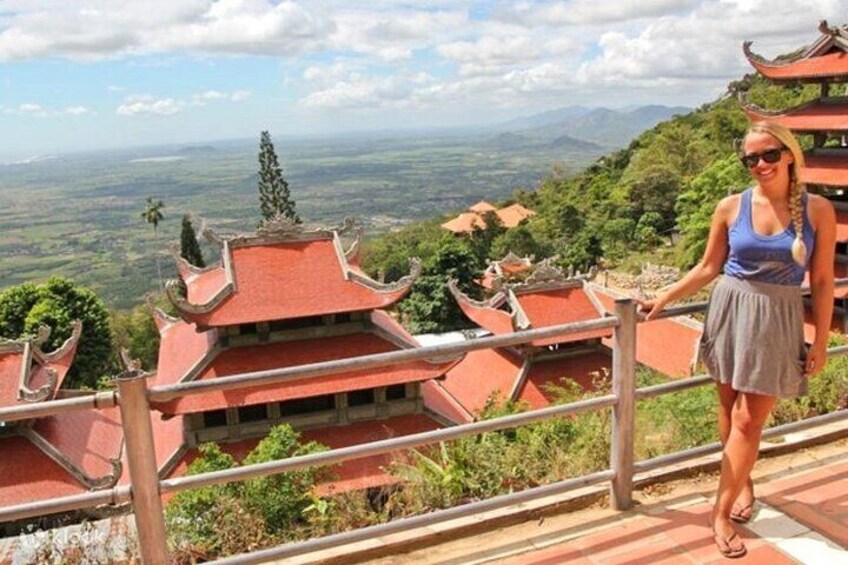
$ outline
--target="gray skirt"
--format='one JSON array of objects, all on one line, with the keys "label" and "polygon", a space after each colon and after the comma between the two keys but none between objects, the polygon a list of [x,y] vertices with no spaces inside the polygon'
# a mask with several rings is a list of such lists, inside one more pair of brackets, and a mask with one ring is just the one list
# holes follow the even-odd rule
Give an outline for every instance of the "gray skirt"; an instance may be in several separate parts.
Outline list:
[{"label": "gray skirt", "polygon": [[718,382],[731,385],[734,390],[783,398],[796,397],[807,393],[807,378],[803,375],[806,351],[803,331],[804,309],[800,288],[745,280],[724,276],[712,291],[700,345],[701,357],[711,377]]}]

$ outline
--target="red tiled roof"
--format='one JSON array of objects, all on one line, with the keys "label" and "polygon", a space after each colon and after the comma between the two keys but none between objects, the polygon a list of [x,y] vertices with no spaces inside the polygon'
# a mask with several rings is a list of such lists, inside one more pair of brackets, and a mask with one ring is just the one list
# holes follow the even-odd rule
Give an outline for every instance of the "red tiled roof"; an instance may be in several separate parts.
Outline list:
[{"label": "red tiled roof", "polygon": [[[346,280],[347,266],[342,264],[332,238],[306,241],[285,241],[281,243],[231,247],[234,291],[218,305],[205,313],[194,313],[182,308],[182,317],[203,326],[220,326],[323,315],[335,313],[367,310],[389,306],[404,296],[409,289],[408,285],[392,290],[380,291],[372,289],[352,279]],[[207,296],[212,290],[205,287],[205,275],[199,275],[197,279],[187,280],[189,303],[194,304],[192,296]],[[202,284],[196,292],[193,287],[197,284]],[[217,277],[218,284],[224,280]]]},{"label": "red tiled roof", "polygon": [[187,289],[187,300],[193,304],[202,304],[207,302],[220,291],[226,285],[227,281],[226,273],[223,267],[220,265],[202,273],[189,275],[184,279]]},{"label": "red tiled roof", "polygon": [[441,416],[454,423],[466,423],[474,420],[474,416],[467,410],[443,387],[441,382],[437,380],[431,380],[422,383],[421,388],[424,404],[427,409]]},{"label": "red tiled roof", "polygon": [[109,475],[113,471],[108,459],[120,457],[123,432],[121,427],[119,408],[70,412],[38,419],[33,430],[57,449],[78,469],[91,478],[97,478]]},{"label": "red tiled roof", "polygon": [[[411,414],[380,420],[361,421],[342,425],[309,430],[301,432],[301,443],[315,441],[334,449],[443,428],[440,424],[425,414]],[[319,485],[319,491],[325,494],[343,492],[385,485],[398,481],[383,470],[398,454],[388,454],[347,461],[331,468],[336,478],[327,483]],[[220,448],[240,462],[255,448],[262,438],[253,438],[240,441],[219,444]],[[187,467],[200,455],[196,449],[191,449],[185,454],[169,476],[179,476],[185,474]]]},{"label": "red tiled roof", "polygon": [[463,298],[456,298],[460,308],[469,319],[479,326],[497,335],[512,333],[514,330],[512,315],[502,310],[488,306],[481,306],[471,302]]},{"label": "red tiled roof", "polygon": [[[373,369],[354,371],[333,375],[293,380],[270,386],[262,386],[240,391],[212,392],[188,396],[157,406],[163,412],[169,414],[179,414],[322,395],[430,379],[438,377],[455,363],[432,364],[420,361]],[[318,339],[281,342],[226,349],[220,352],[198,377],[200,381],[228,375],[273,369],[398,350],[397,345],[367,332],[347,335],[327,337]]]},{"label": "red tiled roof", "polygon": [[483,200],[468,208],[470,211],[479,214],[484,214],[484,213],[498,210],[495,206],[488,202]]},{"label": "red tiled roof", "polygon": [[[676,377],[689,376],[692,372],[692,361],[694,360],[702,330],[694,329],[698,324],[693,319],[687,324],[672,318],[666,318],[637,325],[637,346],[636,357],[638,362],[669,376]],[[592,291],[608,312],[613,313],[615,296],[597,287],[593,287]],[[603,341],[612,348],[612,337]]]},{"label": "red tiled roof", "polygon": [[[485,406],[488,399],[493,396],[502,401],[508,400],[519,376],[523,363],[522,359],[506,351],[488,349],[469,352],[461,362],[447,372],[445,379],[440,382],[441,387],[454,398],[466,410],[476,416]],[[434,412],[439,407],[433,406]]]},{"label": "red tiled roof", "polygon": [[771,80],[798,80],[832,78],[848,76],[848,53],[841,51],[833,51],[826,54],[798,60],[790,63],[765,61],[753,56],[746,52],[746,56],[753,67],[767,78]]},{"label": "red tiled roof", "polygon": [[517,226],[520,222],[529,217],[535,215],[535,212],[526,208],[517,203],[498,210],[496,213],[497,214],[505,228],[512,228]]},{"label": "red tiled roof", "polygon": [[14,437],[0,438],[0,502],[0,506],[7,506],[77,494],[88,490],[67,471],[24,437]]},{"label": "red tiled roof", "polygon": [[848,186],[848,149],[837,153],[836,151],[818,154],[808,154],[805,158],[806,166],[799,170],[801,179],[804,183],[831,186]]},{"label": "red tiled roof", "polygon": [[776,122],[796,132],[848,131],[848,102],[841,99],[839,101],[833,100],[826,102],[817,99],[794,108],[789,109],[779,114],[768,112],[754,106],[749,105],[742,107],[751,121],[761,121]]},{"label": "red tiled roof", "polygon": [[455,233],[469,233],[473,232],[475,228],[485,229],[486,225],[481,216],[473,212],[465,212],[458,215],[457,217],[442,224],[441,227]]},{"label": "red tiled roof", "polygon": [[[591,320],[603,317],[603,312],[599,311],[585,290],[581,287],[571,287],[558,289],[515,294],[521,308],[527,316],[531,328],[536,329],[557,325]],[[532,345],[541,346],[557,343],[563,343],[608,336],[612,335],[612,329],[601,329],[563,336],[534,341]]]},{"label": "red tiled roof", "polygon": [[197,364],[214,346],[216,330],[199,332],[194,324],[180,321],[164,326],[160,331],[161,336],[158,359],[158,367],[155,381],[155,385],[161,385],[177,383],[184,379],[189,370]]},{"label": "red tiled roof", "polygon": [[575,382],[584,391],[594,390],[593,382],[594,374],[598,372],[603,368],[611,369],[611,357],[609,353],[602,351],[596,351],[577,355],[545,360],[534,361],[527,378],[519,393],[518,399],[528,404],[533,409],[543,408],[558,400],[548,387],[552,386],[561,386],[563,379]]},{"label": "red tiled roof", "polygon": [[21,371],[24,360],[23,351],[8,351],[0,353],[0,407],[11,407],[17,405],[22,402],[18,398],[19,394],[20,378]]}]

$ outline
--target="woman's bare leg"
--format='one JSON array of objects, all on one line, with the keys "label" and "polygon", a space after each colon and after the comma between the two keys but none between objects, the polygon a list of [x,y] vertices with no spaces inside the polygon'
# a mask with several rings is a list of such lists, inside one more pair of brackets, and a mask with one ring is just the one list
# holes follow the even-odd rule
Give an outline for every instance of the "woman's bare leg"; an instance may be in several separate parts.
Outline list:
[{"label": "woman's bare leg", "polygon": [[[732,412],[739,393],[732,388],[730,384],[717,383],[717,388],[719,400],[718,417],[718,425],[721,443],[724,447],[730,433]],[[738,513],[746,508],[749,513],[754,500],[753,484],[749,474],[745,481],[732,509],[733,512]]]},{"label": "woman's bare leg", "polygon": [[763,427],[776,401],[773,397],[742,392],[738,394],[731,410],[729,431],[724,446],[721,468],[721,473],[714,507],[711,518],[715,532],[723,538],[729,539],[735,531],[729,517],[733,504],[745,486],[757,457]]}]

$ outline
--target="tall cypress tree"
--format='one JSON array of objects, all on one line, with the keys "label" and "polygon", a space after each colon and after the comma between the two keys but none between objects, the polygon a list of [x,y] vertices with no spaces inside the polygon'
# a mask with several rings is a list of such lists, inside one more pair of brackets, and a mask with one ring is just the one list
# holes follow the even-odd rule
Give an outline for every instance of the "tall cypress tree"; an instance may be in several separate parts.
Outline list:
[{"label": "tall cypress tree", "polygon": [[206,267],[199,244],[196,237],[192,223],[188,215],[184,215],[182,219],[181,238],[181,251],[180,255],[192,265],[203,268],[201,267]]},{"label": "tall cypress tree", "polygon": [[288,184],[283,175],[270,135],[268,131],[262,131],[260,136],[259,163],[259,176],[258,185],[260,197],[260,209],[262,216],[261,224],[279,215],[289,218],[298,224],[302,222],[295,210],[295,204],[291,197]]}]

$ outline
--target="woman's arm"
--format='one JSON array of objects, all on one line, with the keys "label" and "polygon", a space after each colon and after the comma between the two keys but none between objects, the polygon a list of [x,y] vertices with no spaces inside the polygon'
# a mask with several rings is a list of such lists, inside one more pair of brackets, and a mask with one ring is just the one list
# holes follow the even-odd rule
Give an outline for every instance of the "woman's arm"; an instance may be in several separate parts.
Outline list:
[{"label": "woman's arm", "polygon": [[731,218],[735,216],[739,203],[739,195],[733,195],[725,198],[720,201],[713,214],[706,248],[700,263],[694,267],[679,281],[672,285],[669,289],[654,300],[637,300],[641,310],[648,312],[646,319],[651,319],[664,309],[666,305],[688,296],[698,291],[711,281],[719,274],[727,256],[728,248],[728,238],[727,233]]},{"label": "woman's arm", "polygon": [[815,327],[815,338],[807,358],[805,372],[809,377],[822,370],[826,362],[828,335],[831,323],[834,303],[834,270],[836,227],[836,217],[832,203],[825,198],[815,195],[809,195],[809,213],[810,219],[816,231],[815,242],[810,268],[810,283],[812,294],[812,316]]}]

